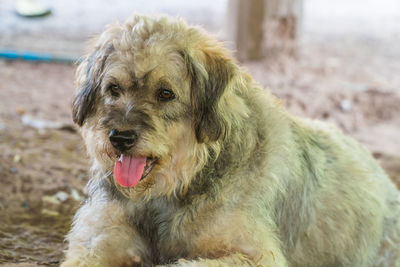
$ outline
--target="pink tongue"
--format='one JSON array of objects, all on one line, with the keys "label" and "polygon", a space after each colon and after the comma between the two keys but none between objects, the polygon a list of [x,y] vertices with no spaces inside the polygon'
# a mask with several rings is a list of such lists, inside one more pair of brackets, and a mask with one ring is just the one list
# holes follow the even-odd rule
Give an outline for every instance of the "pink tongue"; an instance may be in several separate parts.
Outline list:
[{"label": "pink tongue", "polygon": [[120,159],[115,163],[114,174],[117,181],[121,186],[126,187],[132,187],[138,184],[143,174],[146,163],[146,157],[140,158],[133,158],[126,155],[122,155]]}]

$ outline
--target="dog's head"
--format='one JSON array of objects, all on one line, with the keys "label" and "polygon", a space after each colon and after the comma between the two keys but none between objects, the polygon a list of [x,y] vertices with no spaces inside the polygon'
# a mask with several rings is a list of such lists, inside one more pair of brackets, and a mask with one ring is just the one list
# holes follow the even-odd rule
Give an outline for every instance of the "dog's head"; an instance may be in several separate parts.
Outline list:
[{"label": "dog's head", "polygon": [[210,151],[217,151],[230,131],[234,120],[230,111],[240,101],[234,97],[232,82],[237,75],[238,69],[224,48],[198,28],[188,26],[180,20],[135,16],[125,24],[111,26],[96,40],[92,51],[78,67],[77,78],[78,93],[73,103],[73,120],[80,126],[89,152],[103,170],[112,173],[113,180],[119,189],[130,194],[137,192],[150,191],[157,194],[171,194],[178,188],[185,189],[196,172],[200,170],[209,159]]}]

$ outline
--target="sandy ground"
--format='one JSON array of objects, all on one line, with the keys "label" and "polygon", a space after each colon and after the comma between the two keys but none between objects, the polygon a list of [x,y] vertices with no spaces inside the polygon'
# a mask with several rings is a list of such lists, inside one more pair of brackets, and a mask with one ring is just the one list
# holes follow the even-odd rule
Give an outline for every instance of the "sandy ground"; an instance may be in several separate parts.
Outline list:
[{"label": "sandy ground", "polygon": [[[0,61],[0,78],[3,82],[0,91],[0,230],[0,262],[26,262],[53,265],[57,265],[62,255],[63,243],[64,236],[69,226],[73,210],[79,202],[82,195],[82,190],[87,179],[85,154],[80,137],[75,133],[68,130],[39,130],[22,124],[22,118],[37,118],[71,123],[69,107],[72,91],[73,67],[65,65],[33,64],[18,62],[8,62]],[[53,195],[57,194],[63,196],[58,199]]]},{"label": "sandy ground", "polygon": [[[0,139],[0,266],[57,266],[62,258],[65,247],[64,236],[67,232],[74,212],[84,198],[89,166],[82,140],[72,126],[70,105],[73,94],[73,79],[75,66],[44,63],[15,62],[0,60]],[[303,36],[299,44],[299,49],[294,57],[271,54],[268,59],[257,62],[244,62],[243,66],[265,87],[281,98],[282,102],[292,113],[334,123],[370,148],[372,152],[395,182],[400,186],[400,88],[400,53],[398,45],[400,41],[399,15],[386,6],[380,29],[375,23],[367,24],[368,16],[351,17],[335,5],[329,9],[316,0],[309,0],[306,4],[306,11],[315,5],[321,12],[311,13],[305,22]],[[363,0],[366,14],[374,9],[373,1]],[[55,129],[39,129],[31,126],[41,122]],[[384,0],[396,6],[396,1]],[[345,23],[334,26],[336,20]],[[0,42],[4,44],[7,40],[3,38]],[[329,13],[335,17],[328,19]]]}]

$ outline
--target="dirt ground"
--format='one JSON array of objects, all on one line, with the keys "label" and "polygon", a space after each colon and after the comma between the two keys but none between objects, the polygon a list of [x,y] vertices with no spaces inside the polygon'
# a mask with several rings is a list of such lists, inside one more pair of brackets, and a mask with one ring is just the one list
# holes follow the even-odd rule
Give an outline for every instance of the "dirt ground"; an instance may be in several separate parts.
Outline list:
[{"label": "dirt ground", "polygon": [[[70,113],[70,106],[74,90],[73,81],[75,66],[40,63],[0,60],[0,266],[57,266],[62,259],[66,245],[63,240],[70,226],[73,214],[85,196],[85,185],[88,179],[89,162],[81,138],[73,126]],[[282,103],[294,114],[332,122],[370,148],[372,152],[400,188],[400,71],[399,34],[378,41],[360,36],[324,35],[313,36],[308,33],[295,56],[271,56],[264,61],[243,63],[256,80],[282,99]]]},{"label": "dirt ground", "polygon": [[[83,195],[82,191],[87,179],[88,164],[80,137],[69,129],[44,129],[40,130],[22,124],[22,118],[36,118],[72,124],[70,117],[70,101],[73,90],[72,84],[73,78],[73,67],[66,65],[58,65],[0,61],[0,75],[2,82],[0,93],[0,250],[0,263],[10,262],[19,263],[23,262],[50,265],[58,265],[61,258],[64,247],[63,239],[69,227],[72,214]],[[58,198],[53,196],[58,193]]]}]

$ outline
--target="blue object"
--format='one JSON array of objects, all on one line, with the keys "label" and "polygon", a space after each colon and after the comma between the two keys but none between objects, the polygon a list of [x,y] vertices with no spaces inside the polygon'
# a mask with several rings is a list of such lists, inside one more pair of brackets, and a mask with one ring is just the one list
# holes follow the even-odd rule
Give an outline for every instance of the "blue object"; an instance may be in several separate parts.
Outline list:
[{"label": "blue object", "polygon": [[62,57],[44,53],[25,52],[21,52],[10,50],[0,50],[0,58],[3,58],[11,60],[19,60],[34,61],[55,62],[70,63],[74,63],[78,62],[78,58],[66,57]]}]

